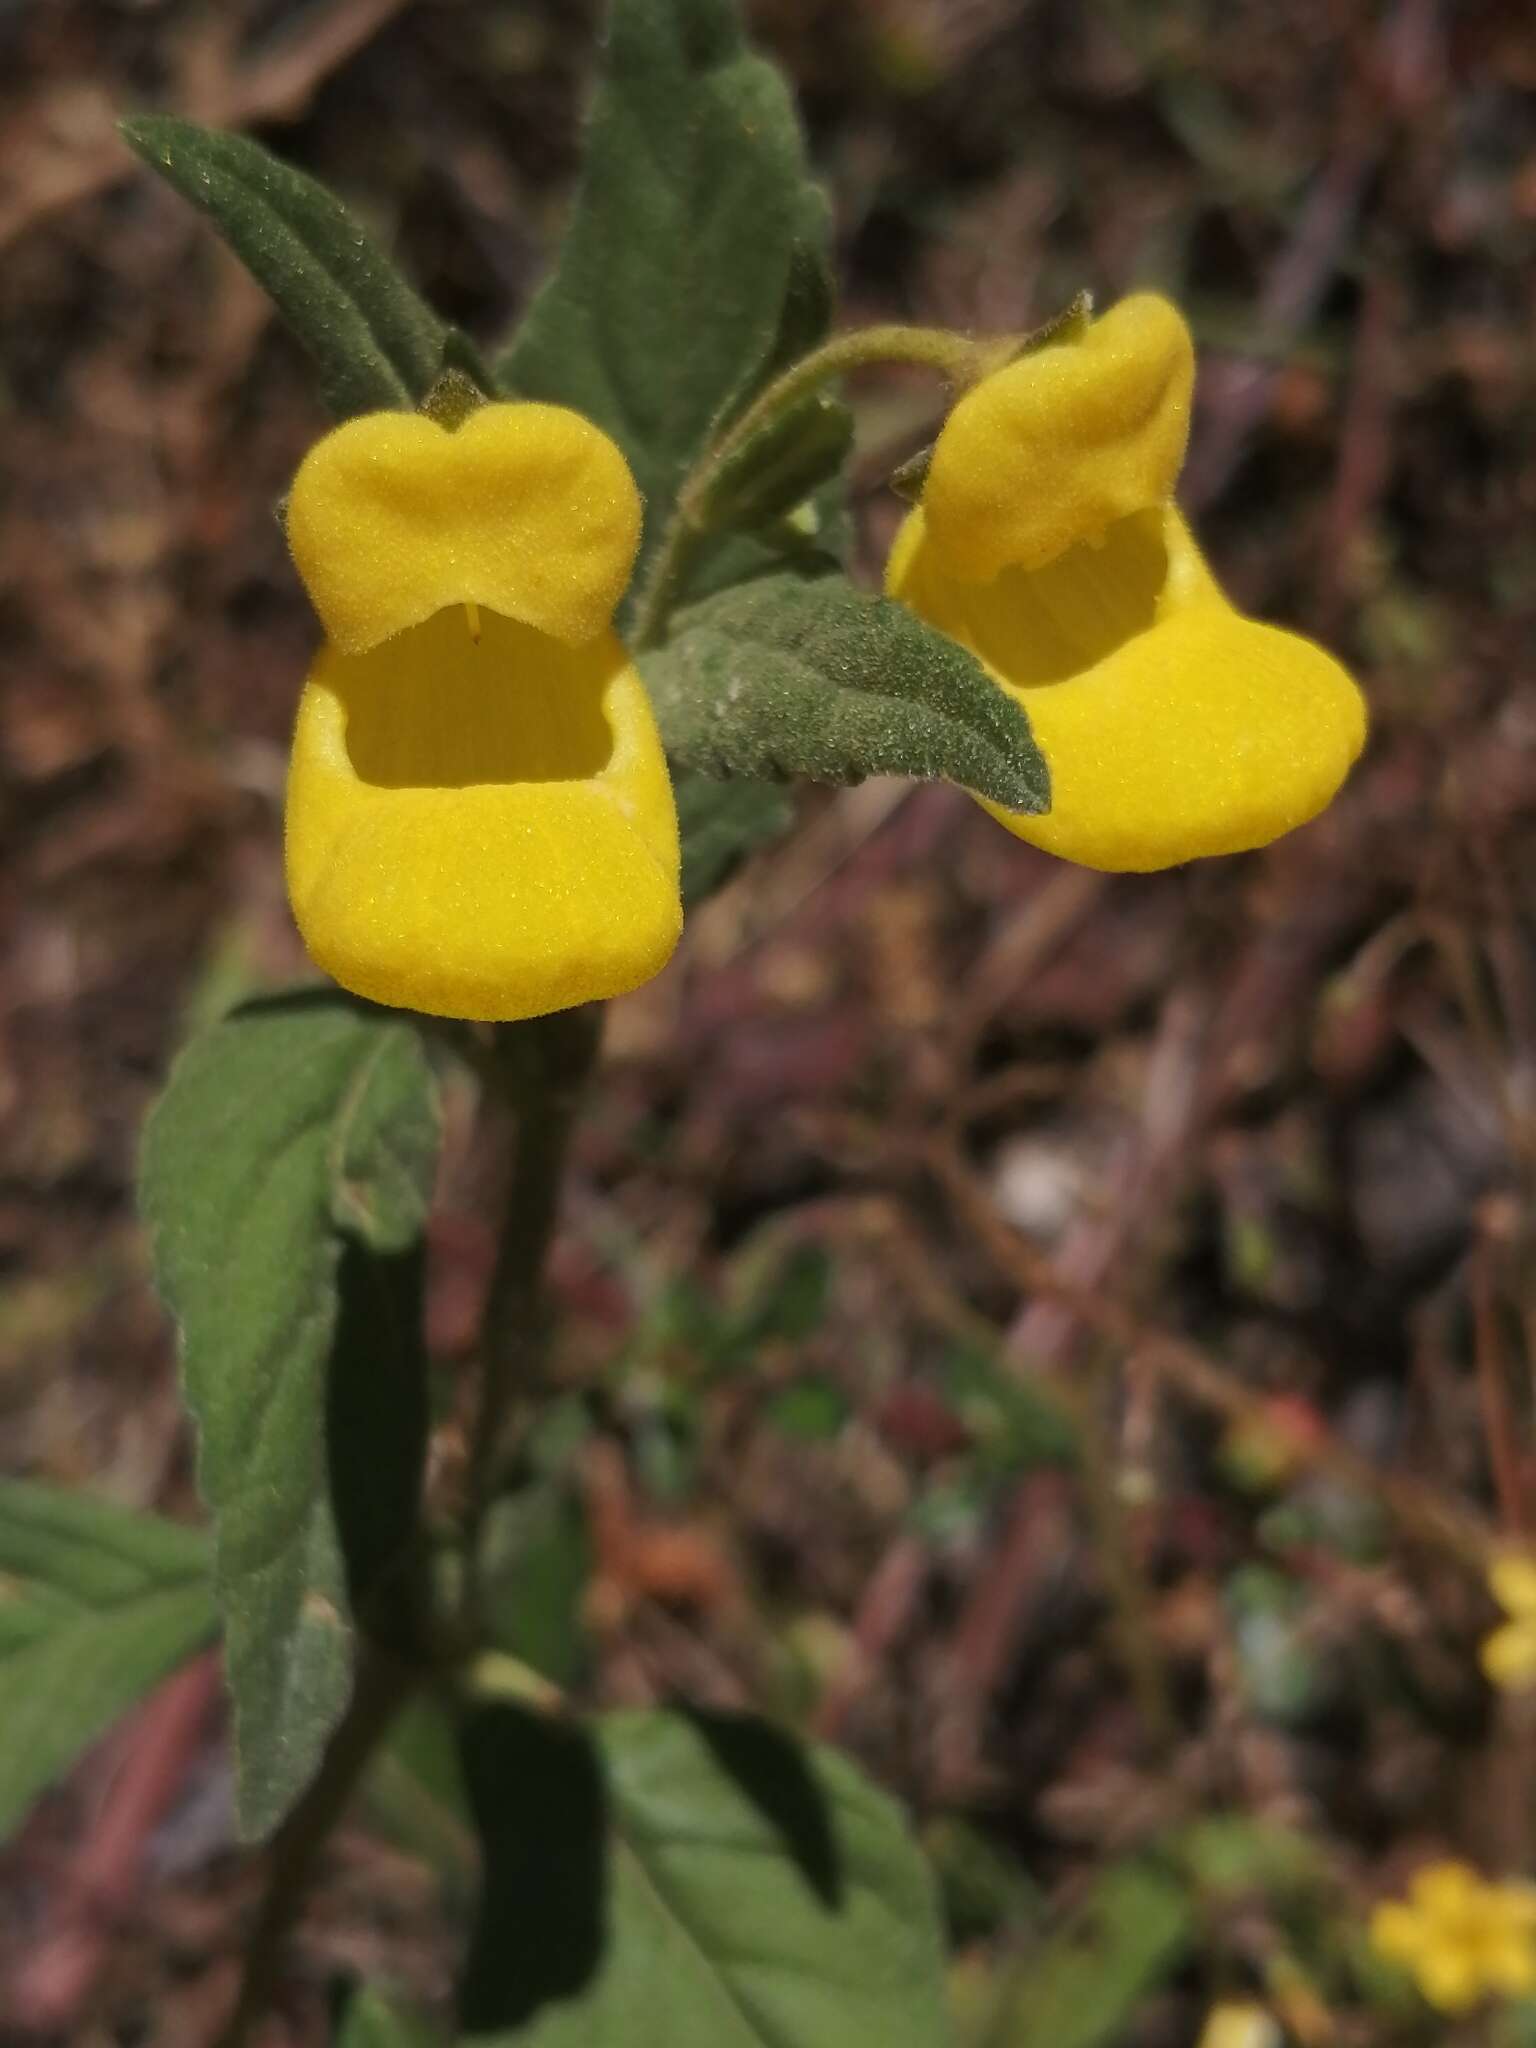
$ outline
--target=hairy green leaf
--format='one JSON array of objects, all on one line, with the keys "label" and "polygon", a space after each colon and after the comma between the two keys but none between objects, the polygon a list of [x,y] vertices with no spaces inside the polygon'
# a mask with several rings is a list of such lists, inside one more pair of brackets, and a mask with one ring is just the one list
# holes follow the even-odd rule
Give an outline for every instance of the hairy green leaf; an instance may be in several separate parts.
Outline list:
[{"label": "hairy green leaf", "polygon": [[781,75],[747,48],[734,0],[613,0],[605,46],[605,64],[592,109],[585,169],[557,266],[497,367],[502,387],[518,395],[571,405],[601,425],[623,448],[647,502],[642,564],[665,524],[681,481],[712,435],[779,363],[804,351],[824,330],[830,311],[825,206],[806,176],[798,119]]},{"label": "hairy green leaf", "polygon": [[323,398],[337,417],[383,408],[411,407],[423,397],[443,367],[447,328],[410,287],[378,244],[330,192],[253,141],[168,116],[140,116],[122,123],[123,137],[141,158],[208,216],[272,298],[283,318],[319,365]]},{"label": "hairy green leaf", "polygon": [[185,1394],[199,1426],[199,1480],[216,1525],[216,1584],[226,1627],[226,1668],[233,1698],[238,1811],[249,1835],[269,1830],[309,1779],[348,1697],[355,1610],[398,1575],[413,1524],[425,1419],[419,1332],[419,1240],[435,1161],[436,1095],[417,1033],[408,1020],[325,989],[248,1004],[193,1042],[179,1060],[146,1132],[140,1193],[161,1292],[179,1327]]},{"label": "hairy green leaf", "polygon": [[705,773],[847,782],[878,773],[948,779],[1018,811],[1041,812],[1049,807],[1049,774],[1019,704],[992,681],[975,658],[892,600],[865,596],[839,575],[805,580],[786,574],[760,579],[710,598],[678,615],[672,640],[640,661],[669,752],[683,767]]},{"label": "hairy green leaf", "polygon": [[948,2037],[934,1900],[926,1868],[895,1807],[838,1754],[810,1747],[750,1717],[645,1711],[608,1717],[596,1737],[499,1706],[478,1710],[464,1729],[466,1775],[487,1858],[484,1896],[467,1966],[463,2019],[472,2038],[507,2048],[839,2048],[868,2041],[884,2048],[942,2048]]},{"label": "hairy green leaf", "polygon": [[12,1831],[32,1802],[108,1726],[214,1635],[216,1627],[208,1545],[202,1533],[70,1491],[32,1483],[0,1482],[0,1688],[7,1704],[0,1720],[0,1838]]},{"label": "hairy green leaf", "polygon": [[740,778],[729,781],[683,772],[673,777],[682,845],[682,894],[686,910],[693,910],[724,885],[755,850],[786,833],[794,822],[794,804],[787,790],[779,785]]}]

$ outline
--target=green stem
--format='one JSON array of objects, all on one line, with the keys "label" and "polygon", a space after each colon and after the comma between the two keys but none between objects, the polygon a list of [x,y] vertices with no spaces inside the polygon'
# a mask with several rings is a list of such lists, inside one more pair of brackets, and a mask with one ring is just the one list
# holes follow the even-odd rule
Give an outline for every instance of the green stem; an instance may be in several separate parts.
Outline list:
[{"label": "green stem", "polygon": [[671,519],[641,591],[632,636],[637,654],[661,645],[666,637],[667,627],[705,536],[678,506]]},{"label": "green stem", "polygon": [[778,415],[791,409],[815,389],[841,375],[877,363],[900,363],[933,369],[954,386],[969,384],[1016,345],[1012,337],[981,342],[951,330],[890,323],[842,333],[792,366],[766,387],[712,448],[679,494],[685,511],[708,473]]},{"label": "green stem", "polygon": [[935,370],[955,387],[964,387],[1013,353],[1017,337],[992,338],[982,343],[951,330],[892,323],[853,330],[837,336],[789,368],[766,387],[700,460],[680,490],[677,506],[640,599],[633,635],[637,652],[660,645],[702,534],[693,514],[715,468],[764,427],[825,383],[862,367],[882,363],[904,363]]},{"label": "green stem", "polygon": [[352,1701],[329,1743],[319,1773],[274,1837],[263,1899],[248,1943],[237,2004],[219,2042],[219,2048],[243,2048],[272,1997],[286,1940],[309,1893],[321,1851],[383,1737],[421,1675],[371,1645],[361,1650]]},{"label": "green stem", "polygon": [[510,1105],[517,1118],[516,1150],[482,1330],[480,1398],[470,1442],[465,1535],[471,1589],[480,1531],[501,1474],[511,1414],[535,1388],[549,1334],[544,1266],[556,1219],[569,1139],[587,1081],[596,1063],[602,1028],[602,1007],[593,1005],[498,1029],[494,1041],[500,1110]]}]

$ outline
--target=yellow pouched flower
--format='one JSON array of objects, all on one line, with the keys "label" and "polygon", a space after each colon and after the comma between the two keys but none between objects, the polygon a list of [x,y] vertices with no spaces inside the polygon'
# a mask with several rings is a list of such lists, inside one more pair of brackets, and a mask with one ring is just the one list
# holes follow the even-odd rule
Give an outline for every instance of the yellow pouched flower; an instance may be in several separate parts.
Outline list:
[{"label": "yellow pouched flower", "polygon": [[1387,1901],[1377,1906],[1370,1921],[1370,1940],[1377,1952],[1408,1969],[1428,2003],[1449,2014],[1466,2012],[1488,1996],[1524,1998],[1536,1991],[1536,1889],[1526,1884],[1490,1884],[1464,1863],[1448,1859],[1424,1868],[1414,1876],[1407,1901]]},{"label": "yellow pouched flower", "polygon": [[1085,867],[1140,872],[1262,845],[1316,815],[1332,799],[1364,743],[1367,716],[1359,689],[1332,656],[1302,637],[1243,617],[1220,590],[1172,498],[1188,437],[1194,351],[1181,316],[1165,299],[1139,294],[1087,326],[1070,323],[1053,339],[983,379],[956,404],[935,445],[920,504],[905,520],[887,565],[887,591],[972,652],[1024,707],[1052,775],[1051,811],[1036,818],[985,805],[1014,834]]},{"label": "yellow pouched flower", "polygon": [[424,416],[390,411],[353,419],[320,441],[301,465],[287,506],[288,543],[327,635],[304,688],[293,746],[286,811],[286,876],[296,919],[311,956],[343,986],[381,1003],[477,1021],[526,1018],[632,990],[664,966],[681,931],[678,828],[666,762],[643,687],[610,623],[632,568],[640,527],[640,499],[620,451],[591,423],[557,406],[497,403],[478,408],[453,432]]}]

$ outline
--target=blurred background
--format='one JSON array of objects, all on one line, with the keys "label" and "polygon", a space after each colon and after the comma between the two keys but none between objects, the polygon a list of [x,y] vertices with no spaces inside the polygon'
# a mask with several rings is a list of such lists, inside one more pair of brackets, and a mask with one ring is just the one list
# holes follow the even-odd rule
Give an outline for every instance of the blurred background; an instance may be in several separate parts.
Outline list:
[{"label": "blurred background", "polygon": [[[1536,2039],[1531,2013],[1433,2022],[1369,1955],[1369,1904],[1450,1853],[1493,1875],[1536,1874],[1532,1703],[1489,1689],[1476,1650],[1498,1618],[1476,1564],[1480,1545],[1530,1533],[1536,1313],[1530,1198],[1536,1106],[1536,13],[1500,0],[753,0],[752,31],[792,76],[833,203],[847,323],[894,317],[1000,331],[1152,283],[1188,308],[1203,356],[1185,504],[1243,606],[1328,640],[1362,676],[1375,716],[1370,753],[1329,815],[1265,853],[1149,878],[1098,878],[1013,842],[957,791],[885,784],[804,796],[801,829],[703,910],[667,975],[617,1008],[556,1263],[569,1440],[510,1543],[529,1658],[597,1700],[754,1700],[847,1747],[912,1807],[934,1857],[956,1946],[956,2006],[976,2048],[1183,2048],[1223,2003],[1250,2016],[1221,2048]],[[561,0],[7,0],[0,19],[0,1451],[5,1468],[195,1518],[190,1445],[130,1198],[138,1126],[180,1038],[235,997],[306,972],[282,896],[278,849],[287,732],[314,632],[272,510],[322,420],[307,367],[238,263],[114,139],[115,114],[151,106],[255,132],[366,215],[439,309],[489,341],[527,304],[569,196],[597,11]],[[205,1660],[99,1746],[4,1855],[0,2035],[77,2043],[197,2044],[228,1995],[253,1882],[232,1851],[216,1672]],[[467,1873],[459,1822],[399,1756],[329,1864],[282,2041],[320,2042],[328,1977],[380,1965],[431,2000],[446,1991]],[[431,1306],[445,1373],[468,1351],[490,1246],[483,1176],[454,1097]],[[934,428],[934,386],[888,374],[858,386],[860,573],[873,582],[898,509],[883,480]]]}]

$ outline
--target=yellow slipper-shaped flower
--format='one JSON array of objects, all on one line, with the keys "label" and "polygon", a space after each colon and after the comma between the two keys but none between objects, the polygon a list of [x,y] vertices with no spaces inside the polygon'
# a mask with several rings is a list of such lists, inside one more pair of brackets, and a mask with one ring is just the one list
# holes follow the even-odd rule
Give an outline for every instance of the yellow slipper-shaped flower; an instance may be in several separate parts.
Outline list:
[{"label": "yellow slipper-shaped flower", "polygon": [[286,877],[296,920],[312,958],[346,988],[382,1003],[479,1021],[524,1018],[627,992],[665,965],[681,930],[677,821],[666,764],[644,689],[610,623],[631,571],[640,528],[640,498],[619,449],[578,414],[543,404],[489,404],[452,432],[421,415],[387,412],[351,420],[316,445],[297,472],[286,514],[290,549],[328,636],[305,683],[293,748],[286,813]]},{"label": "yellow slipper-shaped flower", "polygon": [[1363,744],[1367,722],[1360,690],[1333,657],[1302,637],[1242,617],[1216,584],[1172,498],[1187,441],[1194,354],[1183,320],[1166,300],[1141,294],[985,378],[956,405],[936,444],[920,504],[905,520],[887,565],[887,590],[973,653],[1024,707],[1051,772],[1051,812],[1036,818],[985,805],[1011,832],[1069,860],[1098,869],[1143,871],[1259,846],[1313,817],[1333,798]]}]

